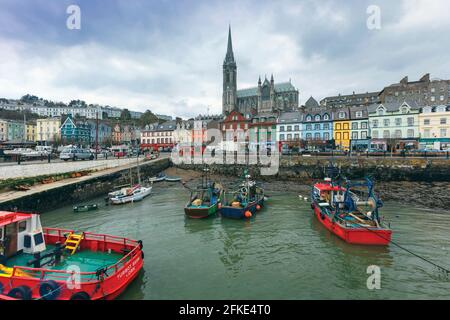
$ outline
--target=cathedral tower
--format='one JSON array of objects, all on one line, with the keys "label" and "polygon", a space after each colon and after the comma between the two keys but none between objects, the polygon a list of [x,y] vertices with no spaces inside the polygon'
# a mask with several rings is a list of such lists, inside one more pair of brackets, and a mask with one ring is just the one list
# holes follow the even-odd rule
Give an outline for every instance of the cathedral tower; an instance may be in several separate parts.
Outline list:
[{"label": "cathedral tower", "polygon": [[237,68],[233,53],[231,35],[231,25],[229,28],[228,39],[227,52],[224,60],[223,67],[223,98],[222,96],[223,106],[222,113],[227,114],[236,108],[237,100],[237,93],[236,95],[237,87]]}]

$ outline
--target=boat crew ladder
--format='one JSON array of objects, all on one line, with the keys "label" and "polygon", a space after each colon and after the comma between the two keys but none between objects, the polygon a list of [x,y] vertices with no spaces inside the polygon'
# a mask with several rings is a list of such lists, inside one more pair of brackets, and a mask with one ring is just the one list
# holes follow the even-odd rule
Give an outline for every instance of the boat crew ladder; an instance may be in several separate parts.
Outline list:
[{"label": "boat crew ladder", "polygon": [[82,233],[80,234],[70,233],[67,238],[66,242],[65,243],[65,249],[69,250],[72,256],[74,254],[79,247],[79,246],[81,242],[84,237],[84,234]]}]

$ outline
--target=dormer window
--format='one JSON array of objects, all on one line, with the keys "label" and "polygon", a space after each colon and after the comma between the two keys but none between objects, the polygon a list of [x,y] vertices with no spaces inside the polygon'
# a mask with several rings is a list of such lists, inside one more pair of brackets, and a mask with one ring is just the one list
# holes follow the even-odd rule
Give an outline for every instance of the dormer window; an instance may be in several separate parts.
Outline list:
[{"label": "dormer window", "polygon": [[329,120],[329,115],[327,114],[326,113],[323,117],[324,120]]},{"label": "dormer window", "polygon": [[320,115],[315,115],[314,121],[315,120],[316,121],[320,121],[321,119]]},{"label": "dormer window", "polygon": [[309,115],[306,117],[306,121],[311,121],[312,119],[311,115]]},{"label": "dormer window", "polygon": [[362,111],[357,111],[355,114],[356,118],[362,118]]},{"label": "dormer window", "polygon": [[[338,116],[340,120],[341,119],[345,118],[345,112],[339,112]],[[325,116],[324,117],[325,119]]]}]

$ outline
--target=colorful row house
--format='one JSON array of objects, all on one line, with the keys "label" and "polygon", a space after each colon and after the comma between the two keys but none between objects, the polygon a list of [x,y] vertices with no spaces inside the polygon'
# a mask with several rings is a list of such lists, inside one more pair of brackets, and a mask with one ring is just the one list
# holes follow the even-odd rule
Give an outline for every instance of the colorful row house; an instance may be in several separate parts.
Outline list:
[{"label": "colorful row house", "polygon": [[375,104],[368,107],[370,128],[371,145],[370,149],[377,149],[387,151],[393,151],[407,149],[417,149],[419,136],[419,115],[421,108],[414,102],[409,102],[405,101],[401,103],[394,102],[390,103]]},{"label": "colorful row house", "polygon": [[249,142],[248,146],[250,150],[254,150],[257,151],[261,148],[265,149],[275,147],[277,136],[277,116],[272,113],[263,113],[256,116],[252,117],[251,121],[249,125],[249,130],[248,134],[249,138]]},{"label": "colorful row house", "polygon": [[303,118],[303,114],[299,112],[287,112],[282,114],[278,117],[277,124],[277,141],[279,141],[281,145],[286,146],[289,148],[296,147],[304,147],[302,137],[302,133],[303,125],[302,127]]},{"label": "colorful row house", "polygon": [[350,108],[350,147],[351,151],[365,151],[370,148],[369,129],[369,120],[367,107],[363,106],[364,107],[358,107]]},{"label": "colorful row house", "polygon": [[450,149],[450,106],[440,105],[436,106],[427,106],[422,108],[422,112],[419,116],[419,122],[420,136],[419,143],[421,149],[448,150]]},{"label": "colorful row house", "polygon": [[61,135],[61,139],[63,144],[69,144],[83,146],[88,147],[92,144],[91,137],[91,130],[90,126],[87,122],[74,120],[71,115],[68,115],[64,122],[62,124],[60,128]]},{"label": "colorful row house", "polygon": [[333,115],[334,120],[333,123],[333,133],[335,148],[339,150],[346,151],[350,150],[350,136],[351,132],[350,109],[348,108],[343,108],[334,112]]},{"label": "colorful row house", "polygon": [[141,131],[140,136],[141,143],[140,145],[141,149],[156,150],[171,150],[174,146],[174,131],[176,130],[177,124],[175,120],[169,121],[159,124],[155,123],[148,125]]},{"label": "colorful row house", "polygon": [[333,124],[332,113],[328,110],[324,108],[307,111],[304,116],[302,135],[303,134],[302,138],[306,141],[306,147],[311,150],[326,149],[333,147]]}]

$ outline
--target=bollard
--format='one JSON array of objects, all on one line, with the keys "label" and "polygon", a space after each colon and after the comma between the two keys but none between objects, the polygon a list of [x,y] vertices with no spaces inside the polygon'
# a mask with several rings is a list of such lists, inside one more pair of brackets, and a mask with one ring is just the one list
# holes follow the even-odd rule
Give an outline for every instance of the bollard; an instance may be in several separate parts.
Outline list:
[{"label": "bollard", "polygon": [[17,160],[18,158],[18,165],[22,164],[21,163],[21,155],[18,155]]},{"label": "bollard", "polygon": [[52,162],[51,161],[51,154],[49,153],[47,157],[48,157],[48,163]]}]

